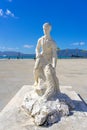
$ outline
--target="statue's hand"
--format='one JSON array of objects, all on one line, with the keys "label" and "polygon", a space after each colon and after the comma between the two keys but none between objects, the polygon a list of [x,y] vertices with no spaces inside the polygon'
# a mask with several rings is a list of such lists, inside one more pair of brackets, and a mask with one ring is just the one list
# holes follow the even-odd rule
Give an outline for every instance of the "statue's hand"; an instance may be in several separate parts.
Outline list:
[{"label": "statue's hand", "polygon": [[57,70],[55,69],[57,68],[52,65],[54,71]]},{"label": "statue's hand", "polygon": [[40,56],[40,54],[36,55],[36,58],[39,58]]},{"label": "statue's hand", "polygon": [[41,53],[37,55],[36,54],[36,58],[39,58],[43,56],[43,54]]},{"label": "statue's hand", "polygon": [[52,64],[52,67],[55,69],[56,68],[54,64]]}]

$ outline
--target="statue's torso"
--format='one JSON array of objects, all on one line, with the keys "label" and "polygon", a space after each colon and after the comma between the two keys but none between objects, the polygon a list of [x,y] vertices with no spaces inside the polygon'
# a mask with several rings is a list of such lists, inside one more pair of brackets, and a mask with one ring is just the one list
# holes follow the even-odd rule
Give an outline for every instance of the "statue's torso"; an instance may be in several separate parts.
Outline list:
[{"label": "statue's torso", "polygon": [[51,62],[52,60],[52,59],[53,51],[52,53],[53,45],[54,43],[52,39],[46,39],[43,37],[42,36],[41,42],[42,54],[47,60]]}]

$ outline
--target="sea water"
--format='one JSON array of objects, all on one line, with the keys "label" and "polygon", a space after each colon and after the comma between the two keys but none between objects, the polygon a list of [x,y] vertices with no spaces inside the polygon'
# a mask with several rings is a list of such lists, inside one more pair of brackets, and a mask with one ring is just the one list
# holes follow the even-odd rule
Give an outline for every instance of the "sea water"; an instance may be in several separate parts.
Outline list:
[{"label": "sea water", "polygon": [[[35,54],[30,54],[32,55],[22,56],[18,57],[20,56],[0,56],[0,59],[35,59],[36,55],[35,57]],[[71,59],[71,57],[67,56],[68,57],[64,56],[58,56],[58,59]]]}]

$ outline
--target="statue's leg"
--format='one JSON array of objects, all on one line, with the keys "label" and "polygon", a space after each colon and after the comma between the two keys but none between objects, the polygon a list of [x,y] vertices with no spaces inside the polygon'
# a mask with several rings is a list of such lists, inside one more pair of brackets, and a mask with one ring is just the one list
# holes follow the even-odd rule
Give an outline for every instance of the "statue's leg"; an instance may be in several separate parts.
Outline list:
[{"label": "statue's leg", "polygon": [[41,78],[44,82],[46,80],[43,69],[41,66],[37,68],[34,68],[34,77],[35,81],[34,86],[40,85],[41,81]]},{"label": "statue's leg", "polygon": [[39,77],[39,69],[40,63],[40,59],[39,58],[37,59],[36,60],[33,73],[34,74],[34,78],[35,82],[34,85],[35,87],[38,83]]},{"label": "statue's leg", "polygon": [[35,87],[38,83],[38,76],[39,78],[38,73],[38,69],[35,69],[34,67],[34,78],[35,82],[34,85]]},{"label": "statue's leg", "polygon": [[43,57],[40,57],[36,59],[34,70],[34,77],[35,81],[34,86],[40,85],[41,81],[41,78],[44,82],[46,79],[44,73],[44,68],[46,63]]}]

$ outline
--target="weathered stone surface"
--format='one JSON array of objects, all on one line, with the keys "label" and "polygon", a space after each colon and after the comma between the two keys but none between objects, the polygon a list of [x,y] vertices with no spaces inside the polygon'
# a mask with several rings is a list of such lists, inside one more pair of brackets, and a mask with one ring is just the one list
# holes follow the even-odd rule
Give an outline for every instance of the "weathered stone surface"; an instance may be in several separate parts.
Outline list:
[{"label": "weathered stone surface", "polygon": [[[39,127],[35,126],[33,118],[30,117],[29,114],[28,114],[20,107],[22,103],[24,96],[27,92],[31,91],[32,86],[29,86],[27,85],[23,87],[16,95],[7,105],[1,112],[0,115],[0,130],[32,130],[30,129],[35,130],[44,130],[46,129],[55,130],[53,129],[58,130],[87,130],[87,107],[78,96],[74,91],[71,91],[70,87],[66,86],[60,86],[61,92],[63,93],[72,99],[72,100],[75,105],[75,110],[73,111],[72,112],[70,116],[61,118],[61,121],[60,119],[58,120],[59,122],[54,124],[51,126],[44,128],[46,127]],[[53,114],[56,116],[56,113]],[[38,120],[38,119],[39,118],[35,119]],[[51,118],[52,120],[52,117]],[[50,118],[49,119],[50,121]],[[54,122],[54,119],[53,120]]]},{"label": "weathered stone surface", "polygon": [[60,120],[62,116],[68,116],[70,114],[70,110],[71,110],[75,107],[71,99],[64,94],[60,93],[58,93],[58,97],[56,94],[54,97],[50,98],[50,100],[43,100],[45,99],[41,97],[43,96],[39,96],[36,92],[32,91],[31,91],[29,95],[29,93],[25,96],[22,107],[34,118],[34,121],[36,125],[50,125],[59,121],[59,118]]}]

